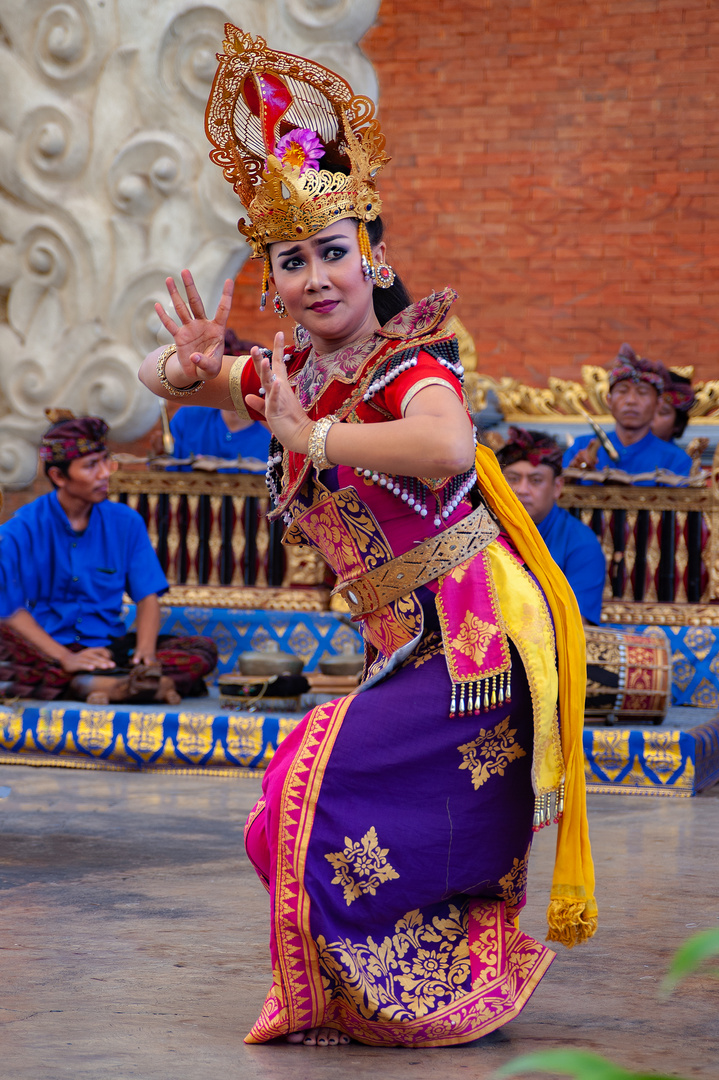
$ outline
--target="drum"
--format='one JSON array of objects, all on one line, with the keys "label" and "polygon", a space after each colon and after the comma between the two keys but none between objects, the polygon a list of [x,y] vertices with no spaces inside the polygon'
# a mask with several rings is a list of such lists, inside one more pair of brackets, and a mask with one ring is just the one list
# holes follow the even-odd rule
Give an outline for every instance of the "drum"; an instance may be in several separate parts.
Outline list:
[{"label": "drum", "polygon": [[671,655],[668,637],[661,629],[652,627],[640,632],[598,627],[585,626],[587,653],[587,682],[585,716],[591,719],[603,719],[606,723],[640,721],[647,719],[656,725],[661,723],[669,707],[671,699]]}]

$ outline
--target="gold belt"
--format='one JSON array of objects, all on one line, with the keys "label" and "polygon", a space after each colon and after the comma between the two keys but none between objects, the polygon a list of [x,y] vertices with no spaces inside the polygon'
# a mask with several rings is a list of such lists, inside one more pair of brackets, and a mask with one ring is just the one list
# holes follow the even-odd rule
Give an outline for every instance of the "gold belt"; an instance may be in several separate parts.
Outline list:
[{"label": "gold belt", "polygon": [[408,594],[452,569],[486,547],[499,535],[500,529],[485,507],[481,505],[468,516],[435,537],[429,538],[407,552],[352,580],[339,583],[332,592],[343,596],[353,616],[366,615]]}]

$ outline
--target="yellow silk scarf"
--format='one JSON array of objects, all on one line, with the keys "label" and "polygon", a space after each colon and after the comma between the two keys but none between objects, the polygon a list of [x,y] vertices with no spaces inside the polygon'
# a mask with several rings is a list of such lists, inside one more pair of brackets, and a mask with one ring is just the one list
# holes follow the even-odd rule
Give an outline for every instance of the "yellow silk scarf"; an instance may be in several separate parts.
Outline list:
[{"label": "yellow silk scarf", "polygon": [[548,940],[561,942],[569,947],[586,940],[594,934],[597,924],[597,907],[594,895],[595,882],[587,819],[582,735],[584,718],[586,674],[586,648],[581,618],[575,597],[564,576],[552,558],[535,525],[506,482],[493,451],[478,445],[476,459],[479,486],[489,507],[495,514],[521,557],[542,587],[553,616],[556,639],[559,686],[559,722],[565,773],[564,813],[559,821],[554,870],[548,914]]}]

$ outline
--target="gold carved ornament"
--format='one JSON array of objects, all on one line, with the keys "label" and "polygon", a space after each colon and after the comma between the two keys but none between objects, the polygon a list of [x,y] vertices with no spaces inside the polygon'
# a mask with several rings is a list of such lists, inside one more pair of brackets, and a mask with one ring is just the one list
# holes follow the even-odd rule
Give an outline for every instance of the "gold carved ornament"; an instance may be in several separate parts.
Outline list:
[{"label": "gold carved ornament", "polygon": [[[473,411],[480,411],[490,390],[495,393],[505,420],[514,423],[551,418],[586,424],[586,413],[602,424],[611,423],[612,419],[608,405],[609,373],[606,369],[592,365],[581,365],[581,382],[549,376],[546,388],[531,386],[507,375],[497,379],[485,374],[478,374],[476,380],[475,399],[472,403]],[[695,400],[689,411],[690,420],[700,420],[706,424],[719,424],[719,380],[698,381],[694,386]],[[685,366],[669,368],[675,373],[691,378],[694,368]]]}]

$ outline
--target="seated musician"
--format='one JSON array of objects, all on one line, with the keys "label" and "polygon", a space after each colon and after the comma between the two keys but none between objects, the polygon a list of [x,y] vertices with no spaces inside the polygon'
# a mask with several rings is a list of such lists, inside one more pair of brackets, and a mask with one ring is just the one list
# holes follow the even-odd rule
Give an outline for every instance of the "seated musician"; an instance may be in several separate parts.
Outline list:
[{"label": "seated musician", "polygon": [[[169,588],[139,513],[107,499],[111,465],[106,444],[107,424],[98,417],[73,418],[70,413],[49,428],[41,441],[40,456],[54,490],[21,507],[0,530],[0,692],[5,696],[32,697],[50,701],[61,696],[101,703],[129,700],[162,700],[177,704],[182,696],[205,692],[203,678],[213,670],[218,657],[214,641],[203,637],[158,638],[161,614],[157,596]],[[137,635],[126,635],[121,615],[124,591],[137,605]],[[108,674],[127,665],[124,675]]]},{"label": "seated musician", "polygon": [[[189,457],[193,454],[226,458],[254,458],[264,462],[268,458],[270,433],[265,425],[248,417],[242,418],[235,409],[211,409],[194,406],[181,406],[170,422],[170,429],[174,442],[174,456],[181,459]],[[251,349],[258,342],[239,340],[232,330],[225,330],[225,355],[241,356],[249,354]],[[191,471],[191,466],[177,466],[178,471]],[[218,472],[236,472],[237,468],[227,468]]]},{"label": "seated musician", "polygon": [[564,573],[575,595],[584,622],[599,624],[601,616],[602,597],[606,573],[605,559],[598,539],[592,530],[556,503],[563,488],[561,457],[563,453],[555,440],[547,434],[509,427],[509,442],[496,452],[504,476],[536,525],[556,563]]},{"label": "seated musician", "polygon": [[[617,461],[612,461],[606,449],[598,443],[593,435],[580,436],[564,454],[563,466],[597,468],[613,467],[631,474],[652,473],[659,468],[681,476],[688,476],[692,465],[691,458],[677,446],[658,437],[651,430],[660,398],[671,385],[670,374],[661,363],[637,356],[629,345],[623,343],[609,376],[608,404],[615,423],[615,430],[606,434],[619,456]],[[641,486],[654,486],[654,479],[636,481]]]},{"label": "seated musician", "polygon": [[651,428],[654,435],[668,442],[673,442],[682,437],[689,421],[689,412],[695,400],[695,395],[689,378],[669,370],[670,383],[660,398]]}]

